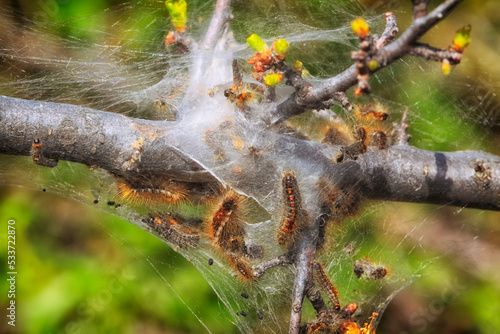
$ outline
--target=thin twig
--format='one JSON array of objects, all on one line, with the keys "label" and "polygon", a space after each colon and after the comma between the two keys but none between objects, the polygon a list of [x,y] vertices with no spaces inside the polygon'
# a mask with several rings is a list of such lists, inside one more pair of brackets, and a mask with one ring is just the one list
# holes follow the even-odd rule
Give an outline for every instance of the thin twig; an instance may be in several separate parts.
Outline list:
[{"label": "thin twig", "polygon": [[[293,94],[279,104],[271,114],[270,120],[274,124],[283,122],[292,117],[302,113],[309,109],[315,109],[322,106],[322,102],[333,98],[334,94],[338,92],[344,92],[351,87],[357,84],[357,79],[356,66],[353,65],[333,78],[328,79],[317,85],[313,86],[306,96],[302,96],[296,93]],[[377,64],[377,68],[371,71],[372,73],[380,70],[409,53],[412,45],[432,27],[447,16],[462,0],[447,0],[440,5],[425,17],[417,18],[409,28],[398,38],[393,42],[381,48],[377,54],[372,58]]]},{"label": "thin twig", "polygon": [[425,59],[430,60],[441,62],[447,59],[451,65],[455,65],[461,62],[462,57],[462,53],[456,51],[452,49],[441,49],[433,47],[427,44],[419,43],[411,46],[409,53],[410,55],[415,56],[421,57]]},{"label": "thin twig", "polygon": [[278,69],[284,72],[284,75],[286,79],[286,84],[294,87],[299,97],[304,97],[308,94],[312,87],[310,83],[302,77],[301,73],[297,71],[283,62],[279,64]]},{"label": "thin twig", "polygon": [[303,233],[301,238],[297,246],[297,255],[295,263],[296,270],[293,293],[292,296],[292,308],[289,329],[289,334],[299,334],[300,326],[303,304],[304,296],[308,285],[312,280],[312,271],[311,264],[314,259],[316,254],[320,220],[316,219]]},{"label": "thin twig", "polygon": [[339,102],[342,108],[349,112],[351,112],[353,108],[353,107],[346,95],[345,92],[338,92],[334,94],[333,99],[338,102]]},{"label": "thin twig", "polygon": [[386,22],[386,26],[383,33],[382,34],[376,41],[376,47],[379,49],[391,42],[392,42],[397,35],[399,31],[395,15],[391,12],[386,12],[385,15]]},{"label": "thin twig", "polygon": [[393,128],[394,135],[396,135],[396,140],[395,144],[398,145],[408,145],[409,141],[410,141],[411,137],[408,133],[408,127],[409,129],[408,120],[408,108],[406,107],[403,113],[400,123],[393,123],[394,127]]},{"label": "thin twig", "polygon": [[253,268],[255,277],[257,278],[262,276],[268,270],[274,267],[279,266],[284,266],[288,265],[293,264],[294,260],[294,256],[290,253],[286,254],[280,255],[262,262],[259,264],[254,266]]},{"label": "thin twig", "polygon": [[226,27],[232,19],[232,15],[230,11],[230,6],[231,0],[217,0],[215,10],[211,21],[203,40],[203,46],[208,49],[213,48],[217,42],[224,31]]}]

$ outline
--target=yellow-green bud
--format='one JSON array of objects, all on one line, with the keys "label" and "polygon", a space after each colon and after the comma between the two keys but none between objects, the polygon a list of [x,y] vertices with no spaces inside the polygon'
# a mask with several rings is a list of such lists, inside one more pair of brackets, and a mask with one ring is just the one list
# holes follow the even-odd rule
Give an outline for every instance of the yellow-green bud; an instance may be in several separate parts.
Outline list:
[{"label": "yellow-green bud", "polygon": [[258,52],[261,52],[269,48],[267,44],[256,34],[251,34],[247,39],[247,44],[253,49]]},{"label": "yellow-green bud", "polygon": [[283,39],[278,39],[278,40],[274,42],[273,47],[276,54],[282,58],[284,58],[285,57],[289,47],[289,42]]},{"label": "yellow-green bud", "polygon": [[177,31],[181,32],[185,31],[186,27],[187,17],[187,2],[184,0],[166,0],[165,3],[171,17],[171,20],[177,30]]},{"label": "yellow-green bud", "polygon": [[271,86],[272,87],[276,85],[283,80],[283,74],[281,73],[275,73],[273,74],[269,74],[264,78],[264,82],[267,86]]}]

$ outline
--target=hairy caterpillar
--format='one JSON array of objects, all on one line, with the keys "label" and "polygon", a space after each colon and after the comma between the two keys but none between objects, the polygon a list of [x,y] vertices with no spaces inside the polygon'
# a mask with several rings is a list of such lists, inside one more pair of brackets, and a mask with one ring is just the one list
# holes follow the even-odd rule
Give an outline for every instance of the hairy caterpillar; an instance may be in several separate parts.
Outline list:
[{"label": "hairy caterpillar", "polygon": [[369,279],[377,280],[384,278],[388,274],[388,270],[384,266],[378,265],[372,262],[367,258],[366,259],[356,260],[353,267],[353,270],[358,279],[363,276]]},{"label": "hairy caterpillar", "polygon": [[345,216],[349,216],[355,214],[358,208],[358,204],[360,201],[360,197],[357,192],[354,188],[340,188],[336,186],[328,184],[325,180],[319,181],[319,186],[325,199],[326,206],[329,210],[329,214],[333,215],[333,218],[338,219]]},{"label": "hairy caterpillar", "polygon": [[315,259],[312,263],[312,270],[314,279],[317,283],[322,291],[326,294],[330,301],[335,311],[338,312],[341,310],[340,303],[338,297],[338,292],[328,278],[323,269],[321,264],[317,261]]},{"label": "hairy caterpillar", "polygon": [[335,158],[335,162],[339,163],[345,160],[356,160],[359,154],[366,153],[367,149],[367,136],[366,129],[362,127],[358,127],[356,126],[353,132],[353,137],[355,142],[349,145],[341,147],[340,152]]},{"label": "hairy caterpillar", "polygon": [[210,221],[208,225],[208,233],[212,240],[214,245],[218,246],[225,252],[229,252],[233,254],[242,255],[245,243],[243,237],[244,231],[240,214],[241,196],[232,191],[230,191],[223,199],[214,214],[209,217]]},{"label": "hairy caterpillar", "polygon": [[283,210],[281,222],[277,235],[277,240],[280,245],[289,245],[293,242],[297,235],[304,227],[308,222],[307,212],[303,208],[302,206],[299,188],[295,176],[294,171],[289,172],[285,171],[282,181],[283,193]]},{"label": "hairy caterpillar", "polygon": [[151,215],[144,219],[143,222],[163,239],[181,248],[196,247],[199,241],[200,237],[197,230],[188,227],[188,222],[179,217],[174,217],[167,214],[163,214],[161,215]]},{"label": "hairy caterpillar", "polygon": [[187,192],[185,183],[163,177],[158,177],[149,179],[141,178],[130,180],[120,177],[116,178],[117,193],[118,197],[125,201],[134,204],[139,204],[143,203],[149,205],[168,203],[174,203],[174,204],[182,202],[186,199],[186,192]]},{"label": "hairy caterpillar", "polygon": [[245,258],[239,257],[229,257],[230,262],[237,271],[238,272],[240,277],[246,280],[251,281],[255,276],[254,272],[250,263]]},{"label": "hairy caterpillar", "polygon": [[366,152],[368,146],[375,146],[378,150],[387,149],[389,142],[388,134],[390,127],[387,122],[389,115],[380,104],[367,104],[365,105],[355,105],[352,114],[352,125],[349,126],[342,122],[332,123],[326,130],[322,142],[331,145],[342,145],[340,153],[335,157],[335,161],[339,163],[345,160],[356,160],[358,155]]},{"label": "hairy caterpillar", "polygon": [[225,195],[216,209],[209,217],[207,232],[212,240],[214,246],[218,248],[228,257],[231,264],[237,271],[240,277],[246,280],[252,280],[255,276],[251,265],[248,260],[251,258],[263,257],[263,247],[251,244],[247,246],[244,238],[245,234],[242,216],[242,209],[244,198],[233,191],[229,191],[227,195]]},{"label": "hairy caterpillar", "polygon": [[39,165],[52,168],[58,165],[58,160],[54,160],[46,158],[43,154],[42,149],[42,142],[39,138],[35,138],[33,141],[31,150],[31,154],[33,162]]}]

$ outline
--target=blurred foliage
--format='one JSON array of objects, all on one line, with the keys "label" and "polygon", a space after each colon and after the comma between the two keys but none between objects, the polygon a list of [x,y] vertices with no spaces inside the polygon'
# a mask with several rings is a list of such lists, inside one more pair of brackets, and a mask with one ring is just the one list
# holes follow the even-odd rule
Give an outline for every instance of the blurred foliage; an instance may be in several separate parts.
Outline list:
[{"label": "blurred foliage", "polygon": [[[17,291],[19,333],[196,333],[206,331],[192,313],[176,296],[181,296],[213,333],[231,333],[237,330],[225,316],[223,308],[209,286],[191,264],[155,237],[129,223],[85,206],[46,193],[2,186],[0,197],[1,244],[6,245],[5,221],[16,219],[18,272]],[[498,92],[500,29],[500,6],[497,0],[483,1],[466,1],[424,38],[428,43],[443,47],[450,45],[455,31],[467,24],[472,24],[471,42],[462,64],[455,68],[450,76],[443,79],[439,64],[416,61],[424,70],[419,72],[404,60],[383,71],[372,80],[374,96],[384,101],[391,101],[400,106],[408,105],[418,116],[410,120],[410,131],[413,136],[412,144],[426,149],[439,150],[479,149],[499,154],[500,122]],[[441,221],[458,227],[495,246],[500,247],[499,213],[409,204],[378,205],[360,220],[346,223],[349,227],[345,234],[354,233],[364,240],[363,252],[396,262],[400,256],[415,271],[422,270],[422,277],[397,297],[397,305],[402,305],[400,299],[408,298],[416,309],[423,304],[429,310],[408,320],[399,318],[397,306],[389,309],[382,321],[379,333],[399,331],[434,333],[500,333],[500,321],[496,313],[500,306],[500,287],[496,281],[472,267],[464,268],[459,254],[444,254],[436,249],[421,247],[418,240],[406,240],[406,232],[399,230],[394,245],[383,248],[388,254],[382,254],[377,245],[387,243],[387,234],[377,233],[382,225],[403,220],[428,225]],[[244,16],[268,15],[269,9],[276,11],[285,8],[316,19],[306,23],[327,29],[346,25],[354,18],[341,11],[331,14],[324,11],[325,1],[276,0],[272,1],[235,1],[235,36],[251,33]],[[51,20],[61,36],[92,42],[92,26],[105,24],[102,12],[120,1],[105,0],[79,1],[61,0]],[[314,75],[322,75],[321,66],[308,66],[306,53],[314,56],[317,63],[335,61],[336,57],[348,57],[349,47],[337,46],[319,59],[313,44],[305,50],[291,45],[290,58],[295,54]],[[380,14],[396,5],[394,1],[365,1],[364,6],[373,14]],[[198,17],[208,18],[212,7],[202,0],[188,3],[201,9],[194,18],[188,11],[188,24],[199,21]],[[21,8],[34,15],[47,12],[44,1],[37,2],[19,1]],[[408,24],[411,12],[409,2],[401,5],[396,13],[401,32]],[[138,10],[134,21],[140,27],[152,23],[147,11]],[[362,7],[351,1],[342,1],[353,15],[361,14]],[[139,39],[151,44],[146,36],[128,36],[133,42],[126,47],[140,48]],[[274,22],[267,26],[259,27],[251,32],[269,36]],[[386,86],[387,79],[395,76],[400,85]],[[456,299],[443,299],[443,292],[456,292]],[[3,320],[0,324],[0,332],[12,331]],[[125,27],[122,39],[127,38],[126,33],[142,31]],[[0,306],[6,308],[6,295],[2,292]],[[158,29],[163,29],[163,22],[153,20]],[[413,327],[396,326],[413,321]],[[6,264],[6,255],[2,249],[1,261]],[[422,262],[430,264],[425,268],[418,268]],[[469,243],[463,242],[463,249],[469,247]],[[456,282],[451,288],[446,285],[450,282]],[[456,110],[463,102],[464,108]]]}]

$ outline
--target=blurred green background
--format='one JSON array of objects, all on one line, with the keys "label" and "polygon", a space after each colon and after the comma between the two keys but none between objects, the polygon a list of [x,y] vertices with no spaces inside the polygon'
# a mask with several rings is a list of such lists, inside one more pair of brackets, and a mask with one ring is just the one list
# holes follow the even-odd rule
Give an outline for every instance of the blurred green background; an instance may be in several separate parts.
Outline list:
[{"label": "blurred green background", "polygon": [[[7,219],[16,219],[18,276],[16,299],[19,304],[17,333],[197,333],[206,331],[193,314],[176,296],[181,296],[213,333],[233,333],[239,331],[226,317],[222,305],[203,278],[191,264],[153,236],[125,221],[87,206],[44,192],[8,186],[9,180],[2,180],[0,191],[1,244],[5,245]],[[381,323],[378,333],[500,333],[500,319],[496,313],[500,308],[500,272],[497,268],[500,254],[500,215],[492,212],[411,204],[388,203],[363,216],[363,226],[374,232],[363,236],[365,244],[382,242],[389,233],[387,226],[398,227],[389,232],[399,236],[403,245],[398,249],[410,263],[429,263],[422,278],[400,293],[389,307]],[[500,2],[493,1],[466,1],[424,38],[428,42],[441,47],[449,45],[455,31],[466,24],[472,24],[472,43],[462,63],[449,78],[442,77],[439,65],[416,61],[399,62],[372,80],[374,97],[397,106],[409,106],[412,112],[410,126],[413,145],[432,150],[478,149],[500,155],[500,101],[497,95],[500,81]],[[92,39],[92,29],[120,20],[120,10],[112,20],[105,9],[117,5],[125,7],[120,1],[42,0],[38,2],[22,1],[0,1],[1,8],[12,13],[23,13],[18,20],[49,20],[51,32],[67,38]],[[314,26],[339,27],[352,20],[341,11],[330,16],[325,10],[331,8],[331,1],[256,0],[251,2],[235,1],[235,29],[237,37],[254,32],[266,34],[266,26],[256,26],[254,31],[248,31],[255,17],[277,15],[285,10]],[[332,50],[331,55],[313,52],[324,50],[312,44],[306,53],[296,46],[290,52],[303,60],[313,74],[322,75],[332,68],[333,56],[345,58],[339,64],[347,64],[349,48],[341,47]],[[407,27],[411,13],[409,3],[367,1],[363,3],[368,14],[377,15],[395,7],[400,29]],[[37,73],[36,63],[4,68],[2,82],[18,77],[17,72]],[[199,9],[190,21],[207,20],[213,5],[207,1],[191,1],[190,5]],[[136,10],[133,21],[138,25],[126,31],[140,32],[141,25],[149,25],[147,11]],[[0,32],[1,48],[16,44],[16,31]],[[354,15],[360,7],[349,1],[339,1],[339,7]],[[144,45],[152,44],[145,36],[134,36],[134,44],[128,48],[145,48],[137,40],[145,39]],[[0,332],[15,332],[2,320]],[[6,295],[3,291],[0,300],[2,311],[7,307]],[[155,5],[166,13],[162,2],[150,1]],[[398,85],[386,86],[393,76]],[[2,263],[6,263],[6,254],[2,249]],[[411,232],[416,224],[420,234]],[[72,20],[76,16],[86,19]]]}]

